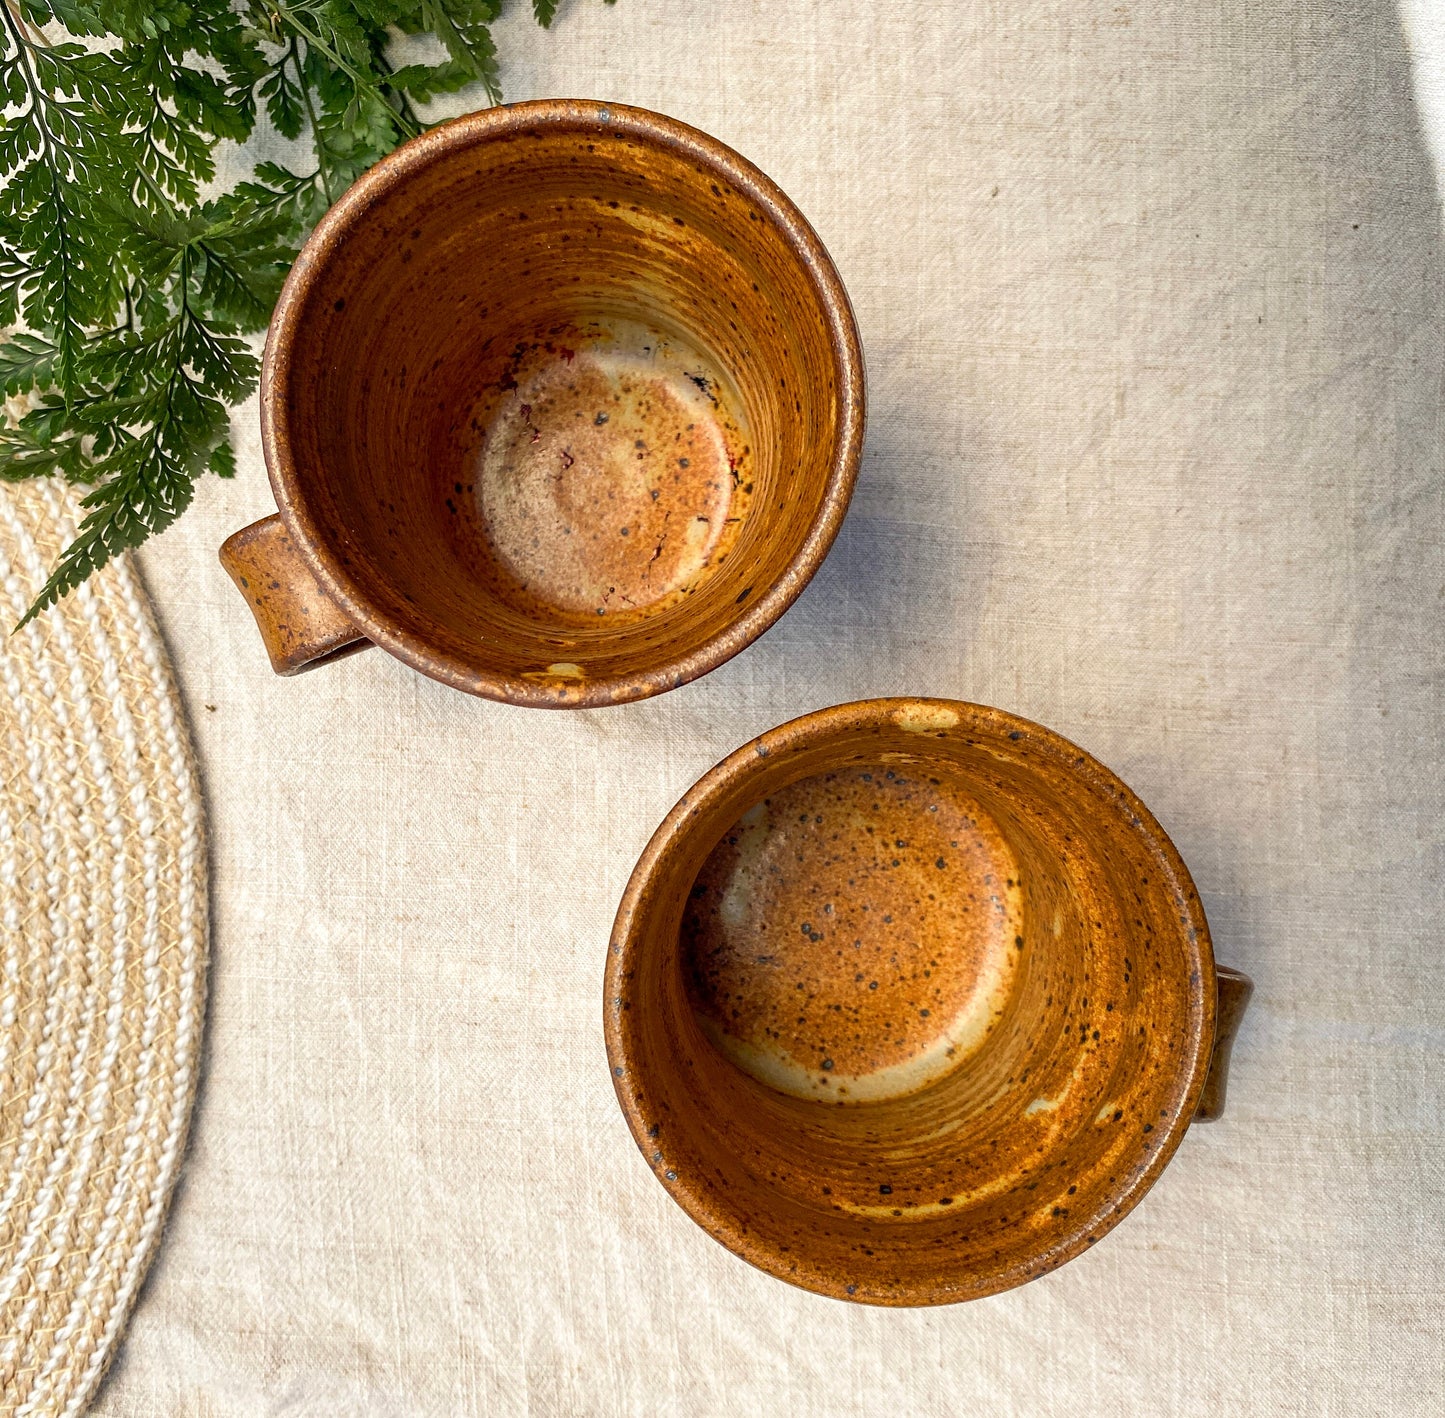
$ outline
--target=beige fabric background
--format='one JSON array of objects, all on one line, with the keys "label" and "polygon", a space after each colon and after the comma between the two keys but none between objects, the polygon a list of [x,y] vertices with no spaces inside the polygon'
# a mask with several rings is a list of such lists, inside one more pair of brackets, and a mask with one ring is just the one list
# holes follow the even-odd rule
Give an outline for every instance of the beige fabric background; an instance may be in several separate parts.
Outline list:
[{"label": "beige fabric background", "polygon": [[[863,6],[788,0],[575,0],[546,37],[516,16],[503,27],[508,94],[602,96],[654,106],[719,134],[774,175],[816,223],[852,291],[869,354],[872,417],[862,479],[839,545],[800,604],[759,644],[707,679],[647,704],[590,713],[532,713],[464,698],[373,652],[293,682],[271,678],[249,615],[214,561],[223,534],[270,509],[252,406],[238,413],[242,475],[204,488],[195,511],[142,559],[195,723],[214,830],[214,972],[206,1063],[190,1158],[164,1246],[98,1410],[103,1415],[486,1415],[1437,1414],[1445,1403],[1445,965],[1442,960],[1445,265],[1438,203],[1409,97],[1408,63],[1393,8],[1379,1],[906,0]],[[1193,1134],[1146,1203],[1099,1247],[1041,1283],[945,1311],[878,1312],[813,1298],[751,1271],[695,1229],[650,1177],[616,1110],[601,1045],[604,940],[627,873],[654,825],[695,776],[747,736],[812,707],[890,691],[965,696],[1010,707],[1073,736],[1132,782],[1174,835],[1202,890],[1222,958],[1253,973],[1259,990],[1239,1043],[1228,1118]]]}]

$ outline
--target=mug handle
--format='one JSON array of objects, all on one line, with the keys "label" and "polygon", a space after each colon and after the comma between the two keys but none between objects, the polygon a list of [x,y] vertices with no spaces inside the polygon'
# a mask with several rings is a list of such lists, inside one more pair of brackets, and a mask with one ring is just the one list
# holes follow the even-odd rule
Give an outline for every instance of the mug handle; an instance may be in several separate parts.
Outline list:
[{"label": "mug handle", "polygon": [[290,676],[369,647],[373,643],[364,637],[323,589],[297,549],[281,516],[274,514],[235,532],[220,548],[219,560],[250,606],[275,673]]},{"label": "mug handle", "polygon": [[1226,966],[1216,966],[1218,996],[1214,1045],[1204,1087],[1193,1120],[1197,1122],[1209,1122],[1219,1119],[1224,1109],[1231,1049],[1254,987],[1251,979],[1243,973]]}]

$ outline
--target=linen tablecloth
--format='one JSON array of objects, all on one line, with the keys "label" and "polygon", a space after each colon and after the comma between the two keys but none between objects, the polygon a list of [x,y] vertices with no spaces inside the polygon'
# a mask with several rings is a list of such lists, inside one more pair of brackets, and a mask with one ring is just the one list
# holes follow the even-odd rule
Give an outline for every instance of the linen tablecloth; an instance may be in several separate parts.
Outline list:
[{"label": "linen tablecloth", "polygon": [[[660,109],[714,133],[769,171],[810,216],[849,285],[867,348],[872,416],[858,492],[836,549],[800,603],[758,644],[706,679],[647,703],[581,714],[525,711],[459,696],[375,651],[290,682],[272,678],[249,614],[214,559],[226,533],[271,510],[253,403],[237,412],[241,475],[203,485],[196,507],[142,559],[196,729],[213,827],[214,964],[206,1057],[190,1156],[162,1250],[97,1411],[105,1415],[485,1415],[1438,1414],[1445,1403],[1445,958],[1442,931],[1445,288],[1441,219],[1397,13],[1382,0],[905,0],[865,7],[794,0],[575,0],[543,36],[516,3],[500,31],[508,96],[601,96]],[[617,1111],[601,1042],[603,949],[623,883],[652,829],[694,777],[750,735],[813,707],[886,693],[939,694],[996,703],[1060,729],[1117,769],[1173,834],[1201,889],[1221,958],[1256,978],[1223,1122],[1193,1131],[1148,1200],[1099,1246],[1038,1284],[962,1307],[887,1313],[815,1298],[757,1273],[705,1237],[652,1180]]]}]

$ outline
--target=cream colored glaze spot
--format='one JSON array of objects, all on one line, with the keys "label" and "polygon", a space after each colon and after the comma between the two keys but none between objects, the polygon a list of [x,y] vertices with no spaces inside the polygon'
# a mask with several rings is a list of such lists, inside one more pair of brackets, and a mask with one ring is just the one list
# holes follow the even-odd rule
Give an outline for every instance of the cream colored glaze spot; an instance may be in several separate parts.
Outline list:
[{"label": "cream colored glaze spot", "polygon": [[906,732],[923,734],[944,731],[957,725],[960,719],[957,711],[944,706],[920,703],[902,706],[892,714],[895,724]]},{"label": "cream colored glaze spot", "polygon": [[[947,1206],[939,1199],[902,1207],[872,1203],[851,1203],[845,1199],[838,1202],[838,1209],[853,1215],[892,1221],[929,1218],[946,1213],[959,1213],[969,1206],[1009,1191],[1020,1183],[1021,1175],[1009,1168],[990,1181],[978,1186],[954,1192]],[[902,1211],[902,1218],[893,1216],[894,1210]]]},{"label": "cream colored glaze spot", "polygon": [[543,682],[568,679],[577,680],[586,679],[585,671],[573,662],[555,662],[543,670],[524,672],[522,677],[535,682]]},{"label": "cream colored glaze spot", "polygon": [[769,818],[767,805],[760,802],[746,812],[739,821],[740,830],[737,848],[739,855],[739,870],[731,880],[720,902],[720,915],[725,928],[734,931],[744,929],[749,905],[748,882],[754,874],[767,837]]}]

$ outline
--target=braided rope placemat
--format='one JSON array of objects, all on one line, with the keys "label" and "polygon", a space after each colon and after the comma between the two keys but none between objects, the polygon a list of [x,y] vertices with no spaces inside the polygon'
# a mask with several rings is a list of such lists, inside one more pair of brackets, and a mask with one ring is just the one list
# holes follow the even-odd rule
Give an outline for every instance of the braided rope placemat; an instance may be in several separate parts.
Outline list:
[{"label": "braided rope placemat", "polygon": [[118,560],[15,636],[9,633],[74,531],[78,499],[71,490],[49,481],[0,488],[0,1414],[76,1414],[84,1408],[111,1357],[156,1243],[184,1145],[197,1068],[206,968],[206,865],[200,792],[182,708],[146,597],[127,559]]}]

